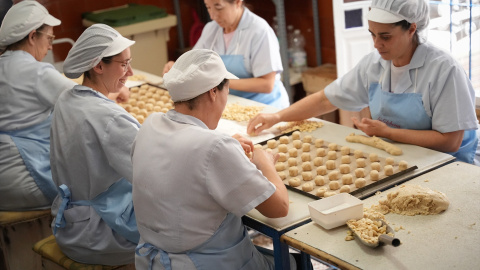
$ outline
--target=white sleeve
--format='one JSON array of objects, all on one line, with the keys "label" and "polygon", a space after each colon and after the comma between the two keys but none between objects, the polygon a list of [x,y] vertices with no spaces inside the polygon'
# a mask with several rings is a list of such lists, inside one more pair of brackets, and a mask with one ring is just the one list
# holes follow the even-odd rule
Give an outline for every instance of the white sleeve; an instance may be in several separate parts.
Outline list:
[{"label": "white sleeve", "polygon": [[37,72],[38,72],[37,81],[38,89],[43,91],[35,91],[37,97],[41,103],[49,107],[53,107],[61,93],[66,90],[72,89],[77,83],[76,83],[64,76],[59,72],[50,64],[46,63],[42,63],[39,68]]},{"label": "white sleeve", "polygon": [[275,191],[275,187],[256,167],[246,156],[240,144],[234,138],[222,137],[216,144],[207,158],[209,168],[207,170],[206,180],[210,195],[223,207],[228,211],[240,217],[248,212],[270,197]]}]

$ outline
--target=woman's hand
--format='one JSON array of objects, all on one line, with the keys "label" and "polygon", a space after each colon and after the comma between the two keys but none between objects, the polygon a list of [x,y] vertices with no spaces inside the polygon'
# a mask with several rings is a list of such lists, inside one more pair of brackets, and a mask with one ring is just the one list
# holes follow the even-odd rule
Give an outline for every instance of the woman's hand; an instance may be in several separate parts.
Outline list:
[{"label": "woman's hand", "polygon": [[257,115],[249,121],[249,123],[247,127],[247,134],[253,135],[257,135],[262,131],[271,127],[280,121],[280,117],[277,113],[273,113],[269,114],[262,113]]},{"label": "woman's hand", "polygon": [[351,118],[356,127],[365,133],[369,136],[375,136],[380,137],[389,138],[389,130],[392,129],[385,124],[385,123],[378,120],[374,120],[366,118],[362,118],[361,122],[355,117],[353,117]]},{"label": "woman's hand", "polygon": [[167,73],[172,67],[174,63],[174,61],[168,61],[165,65],[163,70],[163,74]]},{"label": "woman's hand", "polygon": [[243,149],[248,157],[251,157],[251,155],[248,155],[253,151],[254,147],[252,141],[238,134],[234,134],[236,135],[231,136],[238,141],[239,141]]},{"label": "woman's hand", "polygon": [[129,100],[130,92],[129,88],[125,87],[120,88],[122,89],[117,93],[110,93],[108,94],[108,98],[117,102],[118,103],[124,103],[128,101]]}]

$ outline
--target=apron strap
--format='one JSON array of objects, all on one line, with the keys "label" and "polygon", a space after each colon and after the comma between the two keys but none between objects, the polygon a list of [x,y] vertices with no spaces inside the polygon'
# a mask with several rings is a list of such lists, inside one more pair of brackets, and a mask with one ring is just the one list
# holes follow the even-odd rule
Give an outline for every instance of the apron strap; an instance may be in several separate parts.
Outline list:
[{"label": "apron strap", "polygon": [[57,228],[64,228],[66,224],[64,216],[64,212],[70,201],[71,192],[70,191],[68,187],[64,184],[62,184],[59,188],[59,194],[61,197],[62,201],[57,213],[55,223],[53,230],[54,235],[56,234]]},{"label": "apron strap", "polygon": [[[144,244],[140,244],[136,247],[135,251],[137,255],[142,257],[149,256],[149,265],[148,270],[152,270],[153,264],[153,262],[158,253],[160,252],[160,260],[162,264],[165,268],[167,270],[172,270],[170,260],[167,253],[164,251],[160,249],[149,243],[142,243]],[[146,248],[147,250],[143,253],[139,252],[142,248]]]}]

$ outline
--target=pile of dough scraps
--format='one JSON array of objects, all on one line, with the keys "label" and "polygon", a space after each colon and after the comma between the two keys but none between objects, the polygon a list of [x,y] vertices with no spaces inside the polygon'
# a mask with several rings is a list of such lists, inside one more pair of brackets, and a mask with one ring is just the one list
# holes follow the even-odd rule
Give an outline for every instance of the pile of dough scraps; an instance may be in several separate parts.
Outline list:
[{"label": "pile of dough scraps", "polygon": [[298,121],[288,122],[288,124],[281,126],[278,127],[281,133],[286,133],[290,132],[294,130],[298,130],[302,132],[311,132],[319,128],[323,127],[323,122],[317,121],[305,120],[301,120],[303,121]]},{"label": "pile of dough scraps", "polygon": [[379,204],[371,207],[385,214],[391,212],[403,215],[413,216],[414,215],[427,215],[438,214],[446,210],[449,205],[449,201],[445,194],[441,192],[432,190],[428,188],[417,185],[408,185],[406,184],[401,186],[396,191],[388,193],[386,199],[379,201]]},{"label": "pile of dough scraps", "polygon": [[227,104],[222,114],[222,118],[224,119],[238,121],[236,122],[248,121],[255,116],[261,111],[262,111],[264,107],[260,106],[245,106],[237,104]]},{"label": "pile of dough scraps", "polygon": [[[364,208],[363,218],[359,220],[351,220],[347,221],[347,225],[354,230],[357,235],[361,237],[364,241],[375,245],[378,241],[378,236],[382,234],[387,234],[393,237],[394,235],[391,233],[386,233],[387,227],[381,224],[381,220],[387,223],[385,216],[381,213],[372,208]],[[346,241],[354,240],[354,233],[349,229],[345,238],[345,242]]]}]

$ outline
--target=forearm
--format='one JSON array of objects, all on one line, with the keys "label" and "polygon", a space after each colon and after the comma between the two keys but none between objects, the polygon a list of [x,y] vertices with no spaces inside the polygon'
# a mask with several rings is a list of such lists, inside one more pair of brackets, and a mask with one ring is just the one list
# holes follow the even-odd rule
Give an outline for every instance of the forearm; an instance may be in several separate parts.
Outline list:
[{"label": "forearm", "polygon": [[415,145],[443,152],[454,152],[458,151],[462,141],[463,137],[463,131],[459,131],[447,133],[441,133],[437,131],[433,130],[420,130],[398,129],[391,128],[386,137],[387,138],[398,142]]},{"label": "forearm", "polygon": [[248,78],[234,80],[230,80],[230,88],[233,89],[246,92],[261,93],[271,93],[274,87],[275,81],[275,72],[273,72],[260,77]]},{"label": "forearm", "polygon": [[323,90],[308,96],[293,104],[287,108],[279,112],[278,113],[280,120],[285,122],[302,120],[322,115],[330,112],[335,110],[336,108],[326,97]]}]

